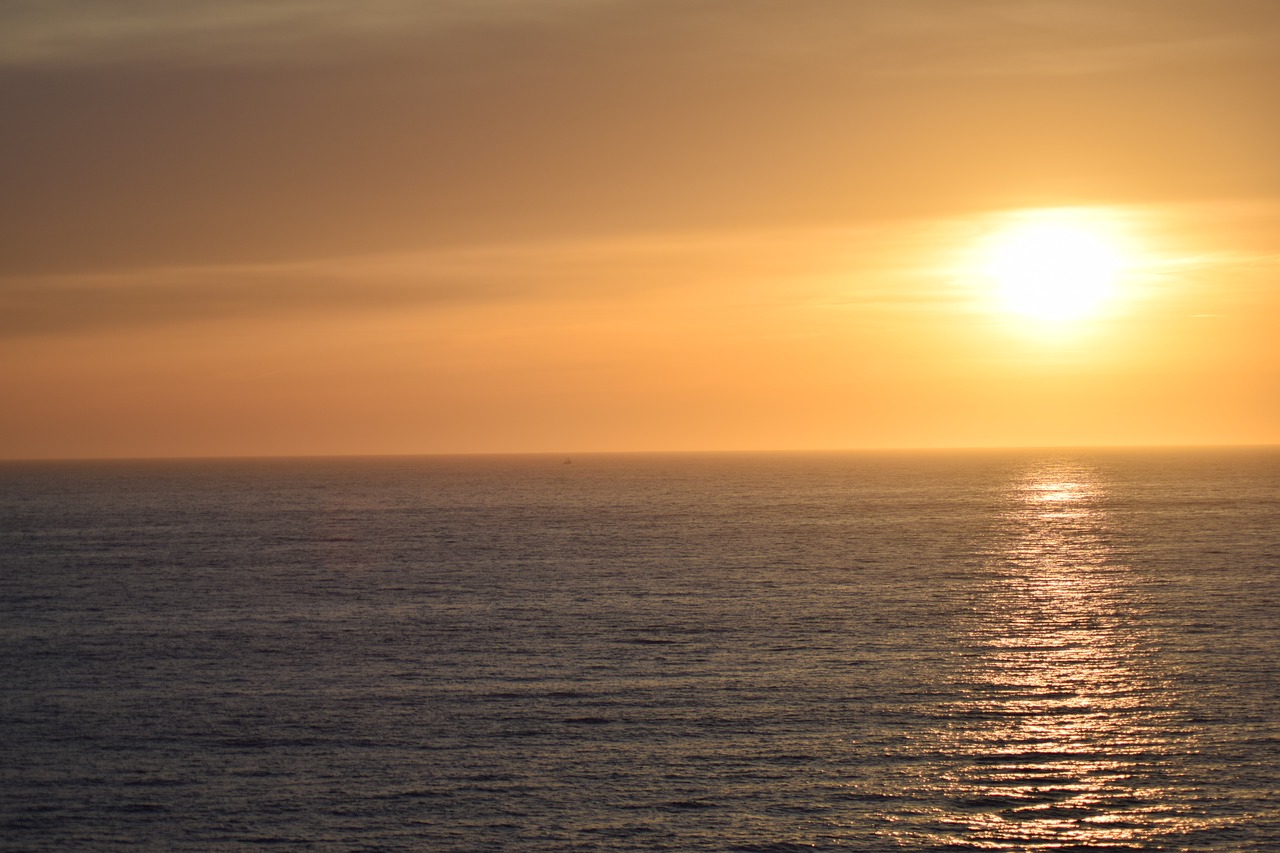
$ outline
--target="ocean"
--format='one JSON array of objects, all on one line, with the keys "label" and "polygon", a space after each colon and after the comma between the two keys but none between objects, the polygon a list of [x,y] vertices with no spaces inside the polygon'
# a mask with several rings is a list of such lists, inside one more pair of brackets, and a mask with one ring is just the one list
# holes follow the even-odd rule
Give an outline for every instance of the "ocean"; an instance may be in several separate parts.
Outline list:
[{"label": "ocean", "polygon": [[17,851],[294,849],[319,851],[1280,850],[1280,449],[613,455],[0,463],[0,848]]}]

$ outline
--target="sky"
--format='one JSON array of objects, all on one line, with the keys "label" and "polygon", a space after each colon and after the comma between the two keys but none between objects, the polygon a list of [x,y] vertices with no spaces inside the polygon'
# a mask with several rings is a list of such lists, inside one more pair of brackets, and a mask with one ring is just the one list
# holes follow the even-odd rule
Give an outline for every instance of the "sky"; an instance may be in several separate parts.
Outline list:
[{"label": "sky", "polygon": [[[44,458],[1280,443],[1280,3],[1264,0],[419,0],[0,0],[0,458]],[[982,256],[1018,223],[1065,216],[1109,237],[1120,253],[1106,302],[1067,320],[1024,316],[1002,299]]]}]

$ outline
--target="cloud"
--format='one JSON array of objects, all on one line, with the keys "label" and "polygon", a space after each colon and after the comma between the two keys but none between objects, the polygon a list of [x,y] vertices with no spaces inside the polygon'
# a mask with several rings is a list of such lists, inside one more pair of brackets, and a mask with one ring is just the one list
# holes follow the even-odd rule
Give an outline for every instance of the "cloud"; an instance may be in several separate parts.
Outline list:
[{"label": "cloud", "polygon": [[[737,311],[761,313],[796,311],[819,316],[826,311],[882,324],[887,314],[933,317],[978,311],[983,284],[967,278],[975,245],[1007,224],[1011,211],[992,210],[955,216],[895,219],[844,225],[649,234],[571,241],[548,241],[317,259],[301,262],[166,267],[107,273],[0,276],[0,339],[124,331],[196,323],[364,316],[413,310],[432,313],[534,306],[602,316],[612,312],[674,310],[687,317]],[[1192,287],[1200,278],[1226,283],[1225,275],[1272,275],[1279,259],[1274,232],[1277,203],[1256,201],[1095,208],[1087,215],[1116,223],[1137,242],[1140,260],[1130,272],[1145,290]],[[1246,286],[1233,299],[1252,298]],[[1227,298],[1224,284],[1215,298]]]},{"label": "cloud", "polygon": [[415,34],[445,32],[465,27],[536,22],[611,2],[606,0],[359,0],[118,0],[13,0],[0,8],[0,63],[10,65],[90,64],[126,60],[174,60],[218,63],[289,58],[342,47],[358,47]]},{"label": "cloud", "polygon": [[213,266],[201,268],[165,268],[101,274],[16,276],[0,279],[0,338],[134,329],[195,322],[376,311],[409,305],[438,307],[512,298],[518,289],[466,264],[449,265],[436,258],[434,265],[411,267],[385,259],[348,259],[305,263]]},{"label": "cloud", "polygon": [[161,268],[97,274],[20,275],[0,278],[0,339],[124,331],[196,323],[358,315],[424,309],[437,312],[518,305],[563,305],[575,311],[606,312],[641,303],[677,305],[693,313],[728,310],[767,311],[779,309],[937,310],[946,306],[949,287],[936,268],[944,256],[938,243],[955,239],[956,223],[888,223],[875,226],[639,236],[579,242],[516,245],[328,259],[294,263]]},{"label": "cloud", "polygon": [[850,3],[843,0],[809,0],[784,4],[733,0],[290,0],[12,0],[0,7],[0,66],[39,66],[159,61],[193,64],[329,60],[352,51],[381,50],[425,37],[473,31],[550,27],[602,36],[624,53],[635,49],[653,59],[714,62],[763,59],[781,64],[829,61],[833,57],[884,73],[1080,73],[1228,49],[1267,49],[1275,40],[1280,14],[1274,5],[1247,0],[1222,0],[1211,7],[1193,0],[1081,2],[1077,0],[972,0],[960,6],[951,0],[903,0]]},{"label": "cloud", "polygon": [[257,262],[523,240],[562,240],[641,231],[714,230],[955,212],[1008,205],[1268,194],[1277,187],[1274,57],[1276,6],[1243,0],[1201,3],[902,0],[890,2],[723,0],[388,0],[346,1],[42,0],[0,6],[0,100],[7,109],[0,158],[0,275]]}]

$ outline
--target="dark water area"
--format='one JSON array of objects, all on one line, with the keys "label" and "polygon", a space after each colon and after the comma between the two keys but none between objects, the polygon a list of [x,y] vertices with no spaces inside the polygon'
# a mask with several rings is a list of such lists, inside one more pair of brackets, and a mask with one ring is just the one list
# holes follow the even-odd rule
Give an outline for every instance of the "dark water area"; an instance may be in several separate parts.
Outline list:
[{"label": "dark water area", "polygon": [[550,456],[0,464],[0,848],[7,850],[729,850],[1280,850],[1280,452],[1273,449],[804,455]]}]

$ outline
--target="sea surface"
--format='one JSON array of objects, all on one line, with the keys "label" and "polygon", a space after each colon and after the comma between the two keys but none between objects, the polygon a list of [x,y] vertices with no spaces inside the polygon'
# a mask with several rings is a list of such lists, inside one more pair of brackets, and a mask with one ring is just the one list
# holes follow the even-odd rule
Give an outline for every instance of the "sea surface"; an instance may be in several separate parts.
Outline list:
[{"label": "sea surface", "polygon": [[117,462],[0,463],[0,849],[12,850],[620,851],[964,850],[1280,850],[1280,450],[1168,450],[756,455],[615,455]]}]

